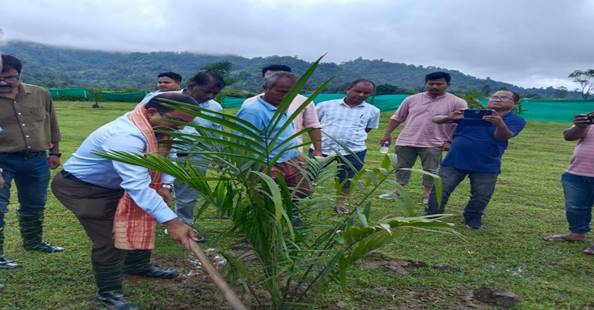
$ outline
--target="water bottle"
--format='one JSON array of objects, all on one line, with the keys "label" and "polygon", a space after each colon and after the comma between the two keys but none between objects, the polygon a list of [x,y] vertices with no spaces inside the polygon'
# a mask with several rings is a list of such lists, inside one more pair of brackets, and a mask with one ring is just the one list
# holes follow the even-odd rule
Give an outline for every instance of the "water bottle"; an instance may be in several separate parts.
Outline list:
[{"label": "water bottle", "polygon": [[389,150],[389,142],[387,141],[383,143],[380,148],[380,153],[385,154],[387,154]]}]

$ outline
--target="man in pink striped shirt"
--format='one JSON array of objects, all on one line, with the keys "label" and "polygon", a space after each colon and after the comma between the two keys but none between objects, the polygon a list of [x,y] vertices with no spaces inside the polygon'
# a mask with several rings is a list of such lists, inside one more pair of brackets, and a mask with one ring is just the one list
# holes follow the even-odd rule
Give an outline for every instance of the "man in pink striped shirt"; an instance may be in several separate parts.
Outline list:
[{"label": "man in pink striped shirt", "polygon": [[[321,130],[322,126],[320,122],[313,101],[305,107],[303,111],[297,115],[293,122],[294,129],[296,133],[306,128],[312,129],[308,133],[313,146],[313,151],[312,156],[322,156],[321,149]],[[290,67],[283,65],[268,65],[262,69],[262,75],[264,78],[268,77],[274,73],[282,71],[286,72],[290,72],[292,71]],[[288,108],[287,113],[288,115],[292,115],[307,99],[305,96],[298,94],[293,100]],[[260,95],[249,98],[244,101],[243,104],[256,100],[258,96],[262,95],[261,93]],[[302,137],[296,137],[298,146],[303,143]],[[301,147],[299,151],[303,151]]]},{"label": "man in pink striped shirt", "polygon": [[[425,92],[410,96],[405,99],[391,118],[385,132],[384,137],[380,140],[380,144],[390,144],[392,140],[392,133],[400,124],[404,123],[405,127],[397,138],[395,151],[398,159],[396,178],[397,182],[403,186],[407,184],[411,175],[410,171],[400,169],[413,167],[418,156],[421,160],[422,166],[425,171],[437,174],[441,158],[442,149],[449,144],[453,130],[453,124],[437,124],[432,122],[432,118],[437,115],[446,115],[452,112],[467,109],[467,103],[462,99],[447,92],[451,78],[447,72],[434,72],[426,75],[425,80]],[[421,199],[424,204],[428,203],[433,184],[433,177],[424,174],[423,179],[423,194]]]},{"label": "man in pink striped shirt", "polygon": [[[564,191],[566,216],[569,226],[569,233],[551,235],[544,238],[545,241],[583,241],[587,238],[587,233],[591,230],[592,208],[594,204],[594,124],[594,111],[588,114],[579,114],[575,116],[572,127],[568,129],[564,132],[564,138],[568,141],[578,141],[572,158],[569,167],[562,176],[562,182]],[[587,254],[594,255],[594,245],[584,249],[583,252]]]}]

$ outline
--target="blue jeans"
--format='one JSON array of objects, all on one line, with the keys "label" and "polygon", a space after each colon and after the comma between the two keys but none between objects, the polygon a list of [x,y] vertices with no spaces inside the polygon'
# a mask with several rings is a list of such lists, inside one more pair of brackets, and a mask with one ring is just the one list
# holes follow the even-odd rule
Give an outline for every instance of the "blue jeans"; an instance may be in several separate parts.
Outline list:
[{"label": "blue jeans", "polygon": [[594,204],[594,177],[580,176],[565,172],[561,177],[564,192],[565,200],[566,217],[569,224],[569,231],[576,233],[586,233],[590,231],[590,225],[592,217],[592,208]]},{"label": "blue jeans", "polygon": [[16,152],[14,153],[0,153],[0,166],[3,170],[3,177],[5,181],[5,185],[0,191],[0,227],[4,227],[4,217],[8,210],[8,206],[10,198],[10,187],[13,179],[17,188],[18,199],[20,207],[17,211],[25,213],[43,211],[47,200],[47,191],[50,178],[50,171],[46,152]]},{"label": "blue jeans", "polygon": [[451,167],[442,166],[439,172],[442,182],[442,197],[441,206],[438,206],[435,191],[435,187],[432,191],[427,209],[427,214],[439,214],[444,213],[447,202],[451,194],[459,184],[467,175],[470,180],[470,198],[464,210],[464,217],[466,222],[472,219],[480,219],[494,192],[498,173],[489,173],[461,170]]},{"label": "blue jeans", "polygon": [[[363,167],[366,154],[366,150],[361,151],[353,153],[357,156],[353,156],[352,154],[343,155],[343,158],[339,157],[335,157],[338,163],[337,168],[337,177],[341,183],[347,180],[344,185],[344,188],[350,188],[350,181],[358,171],[360,171]],[[348,162],[349,164],[345,163]]]}]

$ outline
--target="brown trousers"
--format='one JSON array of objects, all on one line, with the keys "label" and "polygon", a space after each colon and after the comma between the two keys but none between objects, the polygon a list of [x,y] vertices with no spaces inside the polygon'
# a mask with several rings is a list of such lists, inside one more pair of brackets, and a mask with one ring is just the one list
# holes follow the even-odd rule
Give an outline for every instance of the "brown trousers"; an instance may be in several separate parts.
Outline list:
[{"label": "brown trousers", "polygon": [[51,187],[53,193],[65,207],[74,213],[85,230],[92,243],[92,262],[105,263],[124,260],[126,251],[115,249],[113,238],[113,222],[118,202],[124,193],[122,189],[108,189],[72,179],[72,177],[66,177],[63,173],[59,173],[54,177]]}]

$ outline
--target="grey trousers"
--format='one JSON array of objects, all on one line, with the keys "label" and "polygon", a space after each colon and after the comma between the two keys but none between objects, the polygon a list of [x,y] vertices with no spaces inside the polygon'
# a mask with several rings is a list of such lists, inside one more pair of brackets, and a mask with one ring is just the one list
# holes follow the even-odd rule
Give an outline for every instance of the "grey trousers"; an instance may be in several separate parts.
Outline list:
[{"label": "grey trousers", "polygon": [[[175,191],[175,198],[176,212],[179,218],[186,224],[191,226],[194,221],[195,206],[199,198],[199,194],[196,190],[185,183],[176,180],[174,185]],[[206,175],[206,171],[210,162],[202,156],[188,156],[178,158],[179,161],[189,161],[193,167],[199,171],[201,175]]]},{"label": "grey trousers", "polygon": [[[396,180],[400,185],[405,186],[409,181],[412,172],[405,170],[399,170],[402,168],[413,168],[418,156],[421,160],[423,170],[434,174],[438,173],[441,161],[442,149],[438,147],[422,147],[400,146],[396,146],[395,150],[397,157],[397,165]],[[423,175],[423,186],[428,187],[433,187],[433,179],[431,176]]]}]

